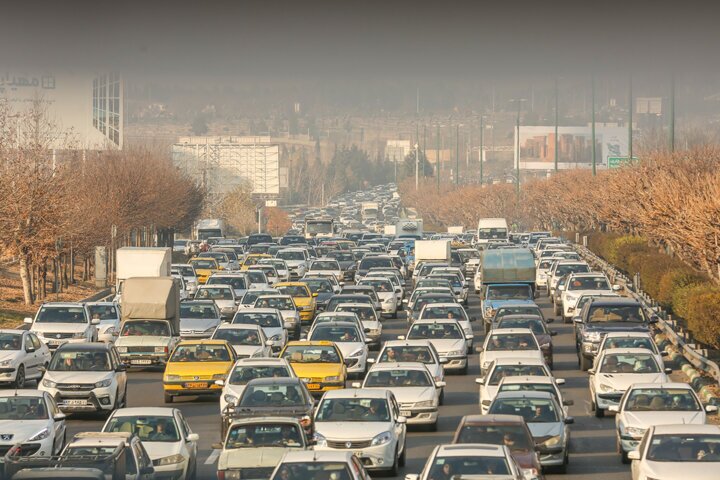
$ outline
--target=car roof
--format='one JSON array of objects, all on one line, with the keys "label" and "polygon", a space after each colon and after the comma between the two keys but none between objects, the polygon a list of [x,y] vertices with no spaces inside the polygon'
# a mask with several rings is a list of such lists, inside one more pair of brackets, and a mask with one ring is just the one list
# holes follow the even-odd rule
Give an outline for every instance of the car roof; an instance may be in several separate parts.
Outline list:
[{"label": "car roof", "polygon": [[493,328],[489,333],[489,335],[500,334],[507,334],[509,335],[534,333],[530,329],[526,328]]},{"label": "car roof", "polygon": [[269,385],[292,384],[299,384],[302,382],[299,378],[293,377],[274,377],[272,378],[256,378],[251,380],[246,384],[246,388],[251,386],[258,385]]},{"label": "car roof", "polygon": [[269,423],[277,424],[278,423],[293,424],[300,425],[300,420],[296,418],[291,417],[271,416],[261,416],[259,417],[251,417],[236,419],[231,422],[230,427],[238,425],[254,424]]},{"label": "car roof", "polygon": [[300,450],[294,449],[286,452],[280,461],[280,464],[285,463],[335,462],[340,462],[349,463],[353,457],[353,453],[351,451],[341,450]]},{"label": "car roof", "polygon": [[436,457],[447,457],[466,456],[470,454],[481,454],[482,456],[499,457],[505,457],[506,453],[502,445],[482,444],[451,444],[447,445],[440,445],[435,454]]},{"label": "car roof", "polygon": [[129,432],[83,432],[75,435],[72,441],[68,443],[68,446],[77,447],[109,445],[114,446],[123,445],[127,443],[133,435]]},{"label": "car roof", "polygon": [[669,382],[665,383],[635,383],[631,385],[628,389],[640,389],[638,388],[649,389],[651,388],[656,389],[684,389],[693,390],[693,388],[690,384],[682,382]]},{"label": "car roof", "polygon": [[501,322],[505,320],[524,319],[542,320],[542,316],[531,313],[526,313],[528,314],[517,314],[505,315],[501,317],[497,322]]},{"label": "car roof", "polygon": [[203,284],[205,285],[200,285],[199,288],[200,290],[204,289],[215,288],[222,288],[233,289],[232,285],[226,284]]},{"label": "car roof", "polygon": [[300,341],[291,341],[286,344],[286,347],[293,346],[333,346],[336,344],[331,341],[322,341],[318,340],[316,341],[302,340]]},{"label": "car roof", "polygon": [[419,319],[413,322],[413,325],[418,324],[436,324],[454,323],[458,324],[458,320],[456,319],[446,319],[448,318],[442,319],[443,318],[439,319]]},{"label": "car roof", "polygon": [[658,425],[654,427],[654,434],[712,434],[716,435],[720,434],[720,426],[712,424],[677,424],[675,425]]},{"label": "car roof", "polygon": [[576,277],[602,277],[606,279],[607,279],[607,277],[603,272],[599,272],[595,271],[593,272],[582,272],[570,273],[569,276]]},{"label": "car roof", "polygon": [[[337,304],[336,308],[338,308],[342,306],[347,307],[356,307],[369,308],[373,308],[373,306],[368,303],[346,302],[341,302]],[[329,313],[343,313],[341,312],[337,312],[337,310],[334,312],[326,312]],[[349,313],[353,313],[355,312],[351,312]]]},{"label": "car roof", "polygon": [[353,322],[338,320],[339,321],[335,321],[321,322],[321,325],[318,325],[318,327],[322,326],[323,328],[336,326],[334,327],[353,327],[357,328],[357,323]]},{"label": "car roof", "polygon": [[287,360],[283,358],[273,357],[257,357],[253,358],[246,358],[238,359],[235,364],[233,368],[237,366],[246,365],[275,365],[277,364],[287,366],[289,367]]},{"label": "car roof", "polygon": [[609,299],[592,299],[591,301],[593,306],[636,306],[640,307],[641,303],[637,300],[624,297],[616,297],[611,300]]},{"label": "car roof", "polygon": [[279,310],[278,310],[274,308],[244,308],[242,309],[238,309],[237,314],[244,313],[269,313],[280,314]]},{"label": "car roof", "polygon": [[526,365],[535,366],[540,365],[545,366],[545,363],[544,359],[536,358],[510,357],[503,357],[493,360],[496,365],[519,365],[528,366]]},{"label": "car roof", "polygon": [[539,310],[540,308],[537,304],[533,303],[515,302],[507,302],[497,307],[498,310],[508,308],[512,308],[525,307],[523,308],[532,307],[537,307]]},{"label": "car roof", "polygon": [[217,330],[240,329],[244,328],[248,329],[257,330],[261,330],[262,328],[261,326],[256,324],[234,323],[228,323],[224,322],[217,326]]},{"label": "car roof", "polygon": [[427,339],[407,339],[405,340],[389,340],[384,342],[384,347],[409,346],[424,346],[431,347],[431,342]]},{"label": "car roof", "polygon": [[44,396],[44,391],[37,390],[31,389],[21,389],[17,390],[11,389],[6,390],[0,390],[0,397],[13,397],[18,396],[22,397],[25,396],[32,397],[36,397],[40,398]]},{"label": "car roof", "polygon": [[212,339],[196,339],[194,340],[188,339],[182,340],[178,343],[178,346],[183,345],[183,346],[196,344],[201,345],[219,345],[230,346],[226,340]]},{"label": "car roof", "polygon": [[651,336],[650,332],[625,331],[621,331],[619,332],[608,332],[605,336],[605,338],[617,338],[636,337],[649,338],[654,341]]},{"label": "car roof", "polygon": [[330,390],[325,393],[323,399],[343,398],[372,398],[385,399],[388,391],[387,389],[365,388],[367,389],[359,388],[351,388],[345,389]]},{"label": "car roof", "polygon": [[421,370],[426,371],[427,369],[424,363],[416,362],[382,362],[373,364],[369,370],[370,371],[383,370],[381,371],[390,370]]},{"label": "car roof", "polygon": [[26,330],[16,329],[0,329],[0,333],[11,334],[22,334],[29,331]]},{"label": "car roof", "polygon": [[461,307],[463,306],[458,303],[454,302],[441,302],[437,303],[433,303],[424,305],[424,308],[427,309],[438,308]]},{"label": "car roof", "polygon": [[190,305],[194,304],[207,305],[211,305],[215,304],[214,300],[198,299],[192,299],[190,300],[185,300],[181,302],[181,305]]},{"label": "car roof", "polygon": [[524,390],[522,391],[512,391],[498,392],[496,399],[505,398],[518,398],[516,397],[539,399],[554,399],[555,397],[549,392],[540,391],[534,390]]},{"label": "car roof", "polygon": [[484,415],[478,414],[464,416],[461,420],[461,425],[474,425],[499,424],[525,424],[525,421],[523,417],[519,415],[497,414],[488,414]]},{"label": "car roof", "polygon": [[109,351],[113,345],[105,342],[96,342],[74,343],[68,343],[61,344],[58,348],[58,352],[60,349],[65,350],[94,351]]},{"label": "car roof", "polygon": [[39,307],[73,307],[84,306],[84,303],[80,302],[45,302]]},{"label": "car roof", "polygon": [[614,348],[610,349],[606,349],[602,352],[606,355],[615,354],[652,354],[652,352],[645,348]]},{"label": "car roof", "polygon": [[116,409],[112,414],[113,417],[124,416],[161,416],[172,417],[177,409],[165,407],[137,407],[133,408],[124,408]]},{"label": "car roof", "polygon": [[506,376],[499,380],[505,384],[521,384],[532,383],[555,384],[555,378],[546,376]]}]

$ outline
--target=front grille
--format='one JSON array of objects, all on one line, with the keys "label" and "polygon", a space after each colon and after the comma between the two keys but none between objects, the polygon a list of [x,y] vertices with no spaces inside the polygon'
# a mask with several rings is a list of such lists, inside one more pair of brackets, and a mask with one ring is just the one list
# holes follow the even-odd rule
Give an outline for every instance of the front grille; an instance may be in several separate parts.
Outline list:
[{"label": "front grille", "polygon": [[400,409],[403,410],[409,410],[413,408],[414,404],[415,403],[401,403],[400,405]]},{"label": "front grille", "polygon": [[63,333],[59,332],[55,333],[49,332],[45,332],[44,334],[43,332],[43,337],[47,339],[69,339],[73,338],[74,334],[75,333]]},{"label": "front grille", "polygon": [[[26,445],[20,445],[20,451],[16,454],[19,456],[27,456],[35,454],[40,448],[41,444],[28,444]],[[0,456],[4,457],[8,452],[15,445],[0,445]]]},{"label": "front grille", "polygon": [[371,440],[342,441],[337,441],[327,440],[327,444],[329,448],[338,449],[360,449],[370,447],[371,443]]},{"label": "front grille", "polygon": [[128,347],[127,348],[127,352],[130,353],[155,353],[155,347],[153,346],[130,346]]},{"label": "front grille", "polygon": [[180,376],[180,379],[184,381],[190,381],[207,380],[211,380],[211,376],[207,375],[194,376],[190,375],[183,375],[185,376]]},{"label": "front grille", "polygon": [[275,467],[257,467],[255,468],[243,468],[241,471],[240,478],[244,479],[257,480],[265,480],[269,479]]},{"label": "front grille", "polygon": [[90,391],[94,389],[94,384],[64,384],[60,383],[62,384],[57,384],[57,389],[63,391]]}]

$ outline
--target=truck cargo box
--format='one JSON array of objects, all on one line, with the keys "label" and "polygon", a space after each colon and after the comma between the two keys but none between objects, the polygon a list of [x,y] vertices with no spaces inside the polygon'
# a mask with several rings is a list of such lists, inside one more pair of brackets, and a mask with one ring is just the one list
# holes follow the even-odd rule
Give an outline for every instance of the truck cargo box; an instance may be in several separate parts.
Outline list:
[{"label": "truck cargo box", "polygon": [[534,285],[536,277],[535,264],[534,257],[529,249],[521,248],[502,248],[482,251],[481,264],[482,284],[503,283],[522,283]]}]

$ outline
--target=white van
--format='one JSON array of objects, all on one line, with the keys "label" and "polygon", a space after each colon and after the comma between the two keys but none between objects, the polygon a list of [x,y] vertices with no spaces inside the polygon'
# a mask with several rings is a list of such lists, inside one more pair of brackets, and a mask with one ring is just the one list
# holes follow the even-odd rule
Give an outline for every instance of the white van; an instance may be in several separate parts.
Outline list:
[{"label": "white van", "polygon": [[509,240],[507,220],[503,218],[480,218],[478,225],[478,230],[476,236],[476,244],[485,244],[491,242],[508,242]]}]

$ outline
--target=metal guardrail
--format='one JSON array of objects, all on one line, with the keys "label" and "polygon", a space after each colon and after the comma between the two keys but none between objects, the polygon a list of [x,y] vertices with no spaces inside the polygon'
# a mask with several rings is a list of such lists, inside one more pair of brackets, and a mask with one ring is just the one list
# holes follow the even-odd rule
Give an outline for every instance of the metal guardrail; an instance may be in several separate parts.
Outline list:
[{"label": "metal guardrail", "polygon": [[612,283],[617,283],[623,285],[630,296],[639,301],[645,310],[659,317],[657,328],[662,331],[671,343],[679,349],[686,360],[695,368],[707,372],[720,386],[720,368],[718,364],[708,359],[699,353],[690,345],[686,342],[686,338],[676,331],[677,323],[659,307],[654,300],[637,287],[637,278],[634,282],[612,265],[607,262],[582,245],[577,245],[578,252],[588,260],[591,265],[598,267],[607,274]]}]

